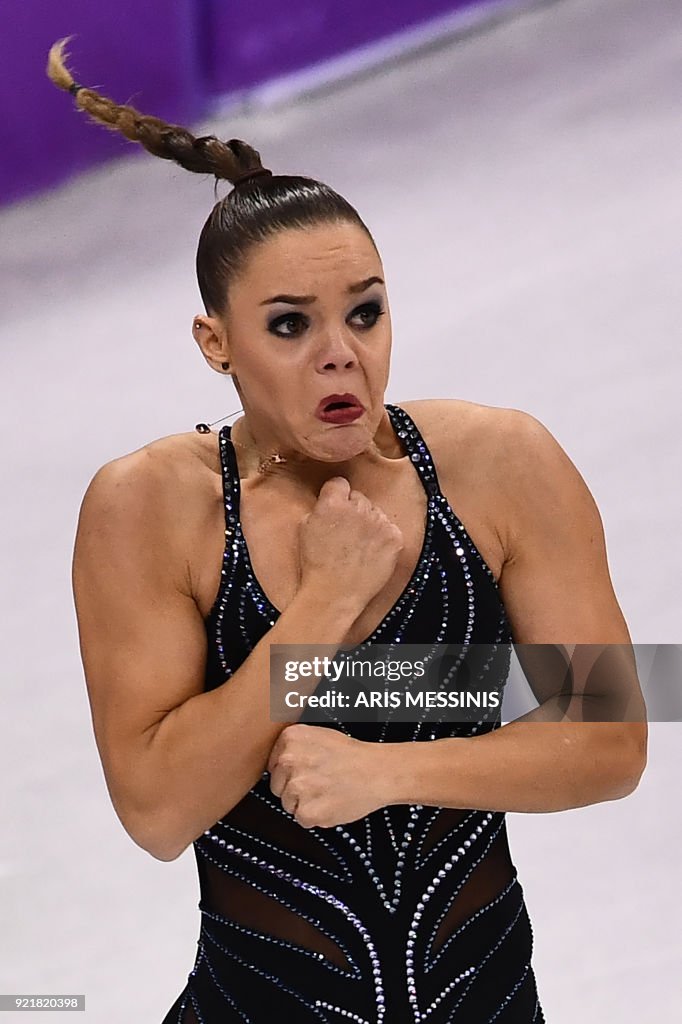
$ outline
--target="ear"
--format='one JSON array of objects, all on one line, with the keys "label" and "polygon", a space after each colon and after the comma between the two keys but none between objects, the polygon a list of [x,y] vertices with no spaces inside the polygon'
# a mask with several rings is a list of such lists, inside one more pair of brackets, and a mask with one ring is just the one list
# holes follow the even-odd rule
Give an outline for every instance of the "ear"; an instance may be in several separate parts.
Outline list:
[{"label": "ear", "polygon": [[193,336],[209,366],[216,371],[223,374],[227,372],[223,367],[222,363],[231,363],[227,333],[224,325],[219,318],[206,315],[198,314],[193,318],[192,331]]}]

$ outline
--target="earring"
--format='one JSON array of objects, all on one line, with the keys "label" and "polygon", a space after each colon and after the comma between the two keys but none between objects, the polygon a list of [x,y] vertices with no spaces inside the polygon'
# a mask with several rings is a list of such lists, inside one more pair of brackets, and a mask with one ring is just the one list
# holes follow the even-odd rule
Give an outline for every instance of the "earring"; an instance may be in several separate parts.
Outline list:
[{"label": "earring", "polygon": [[221,366],[223,370],[227,370],[228,369],[230,364],[226,361],[221,363]]}]

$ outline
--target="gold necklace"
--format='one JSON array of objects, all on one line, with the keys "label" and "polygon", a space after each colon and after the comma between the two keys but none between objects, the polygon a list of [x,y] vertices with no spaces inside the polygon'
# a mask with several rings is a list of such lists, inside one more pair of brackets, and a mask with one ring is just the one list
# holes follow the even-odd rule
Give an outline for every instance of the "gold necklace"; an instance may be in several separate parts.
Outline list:
[{"label": "gold necklace", "polygon": [[[242,448],[247,451],[256,452],[259,457],[259,463],[257,472],[262,475],[266,473],[273,464],[277,464],[286,463],[288,460],[277,451],[265,458],[262,452],[254,445],[246,445],[235,440],[232,436],[230,431],[229,439],[233,446]],[[195,430],[200,433],[211,433],[211,428],[214,424],[230,418],[243,410],[241,408],[218,421],[214,421],[211,424],[201,423],[196,424]]]},{"label": "gold necklace", "polygon": [[[254,445],[246,445],[233,439],[230,432],[229,439],[233,446],[238,447],[251,452],[256,451],[259,457],[259,463],[257,472],[262,475],[266,473],[271,466],[278,464],[283,464],[291,461],[277,451],[268,456],[263,456],[263,453]],[[195,430],[200,433],[208,433],[212,432],[210,428],[217,423],[230,418],[239,412],[243,412],[242,407],[235,412],[219,420],[208,424],[203,422],[196,424]],[[380,457],[382,453],[373,439],[369,448]]]}]

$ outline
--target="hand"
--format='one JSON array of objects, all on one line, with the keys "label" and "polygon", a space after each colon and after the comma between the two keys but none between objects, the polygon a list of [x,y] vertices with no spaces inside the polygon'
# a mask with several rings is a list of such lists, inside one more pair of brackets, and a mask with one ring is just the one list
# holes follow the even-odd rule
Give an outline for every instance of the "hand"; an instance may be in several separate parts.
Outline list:
[{"label": "hand", "polygon": [[332,477],[322,485],[314,509],[303,518],[299,527],[301,587],[309,583],[317,586],[327,602],[335,594],[355,601],[358,616],[391,577],[404,542],[400,528],[390,521],[382,509],[372,504],[366,495],[352,488],[344,477]]},{"label": "hand", "polygon": [[283,808],[304,828],[321,827],[326,828],[356,820],[383,806],[377,783],[380,777],[376,764],[376,744],[364,742],[327,727],[296,723],[286,727],[279,735],[271,750],[266,769],[271,773],[270,786],[273,793],[281,798]]}]

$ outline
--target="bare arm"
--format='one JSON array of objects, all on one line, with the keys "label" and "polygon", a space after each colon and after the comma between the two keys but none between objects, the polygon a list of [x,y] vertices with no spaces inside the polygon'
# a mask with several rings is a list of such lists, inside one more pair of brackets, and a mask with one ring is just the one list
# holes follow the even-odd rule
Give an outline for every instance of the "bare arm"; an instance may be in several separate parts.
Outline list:
[{"label": "bare arm", "polygon": [[[382,745],[380,772],[387,781],[386,802],[526,812],[554,811],[624,797],[634,790],[646,764],[647,730],[646,715],[627,626],[611,585],[602,524],[598,509],[580,474],[546,428],[530,414],[506,409],[496,444],[505,467],[506,506],[511,510],[504,545],[508,554],[499,585],[521,662],[540,706],[517,720],[481,736],[442,739],[430,743]],[[580,695],[595,661],[602,659],[604,683],[616,694],[616,707],[624,695],[629,699],[628,720],[610,719],[596,710],[595,720],[568,720],[556,695],[556,680],[544,676],[543,658],[536,647],[522,645],[581,646],[572,654],[573,693]]]},{"label": "bare arm", "polygon": [[205,693],[206,631],[183,565],[177,503],[164,455],[145,449],[100,468],[86,492],[81,509],[74,552],[73,581],[82,655],[96,740],[112,802],[125,829],[137,844],[161,860],[173,860],[198,836],[228,812],[258,780],[265,769],[271,747],[286,724],[269,721],[270,643],[340,644],[359,612],[347,595],[321,595],[312,587],[302,589],[227,683]]}]

